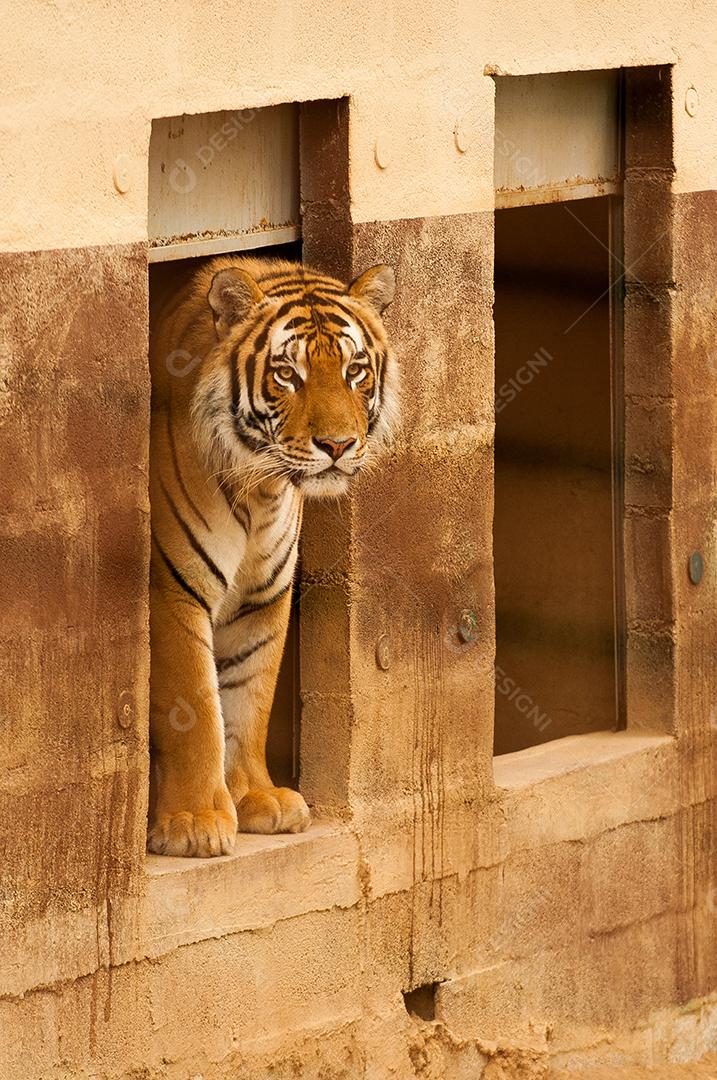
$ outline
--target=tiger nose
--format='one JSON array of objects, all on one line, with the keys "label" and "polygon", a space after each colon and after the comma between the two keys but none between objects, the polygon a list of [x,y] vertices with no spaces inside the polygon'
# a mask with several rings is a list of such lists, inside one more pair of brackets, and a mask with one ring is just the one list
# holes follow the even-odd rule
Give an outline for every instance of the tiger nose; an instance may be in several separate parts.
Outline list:
[{"label": "tiger nose", "polygon": [[356,438],[336,439],[327,437],[317,438],[313,437],[313,442],[318,448],[325,452],[331,457],[333,461],[337,461],[343,454],[348,449],[356,442]]}]

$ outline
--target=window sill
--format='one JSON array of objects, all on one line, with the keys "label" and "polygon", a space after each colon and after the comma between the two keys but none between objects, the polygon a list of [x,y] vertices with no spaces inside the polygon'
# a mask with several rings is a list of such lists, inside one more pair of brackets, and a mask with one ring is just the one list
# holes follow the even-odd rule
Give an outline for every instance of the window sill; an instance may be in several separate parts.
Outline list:
[{"label": "window sill", "polygon": [[679,771],[676,767],[677,744],[670,735],[627,732],[601,732],[569,737],[494,758],[494,781],[505,824],[500,843],[502,854],[568,841],[583,841],[623,825],[673,814],[680,807]]},{"label": "window sill", "polygon": [[531,786],[582,769],[617,761],[627,756],[673,745],[674,739],[667,735],[607,731],[567,737],[495,757],[493,763],[496,788],[509,791]]}]

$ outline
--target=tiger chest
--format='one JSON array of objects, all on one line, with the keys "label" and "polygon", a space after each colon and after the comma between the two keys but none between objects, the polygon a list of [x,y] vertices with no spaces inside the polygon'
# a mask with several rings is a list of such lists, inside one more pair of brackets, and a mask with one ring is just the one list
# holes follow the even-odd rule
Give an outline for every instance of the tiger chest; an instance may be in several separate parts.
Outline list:
[{"label": "tiger chest", "polygon": [[281,491],[267,495],[259,493],[236,507],[243,524],[243,535],[239,562],[233,587],[220,614],[220,620],[239,611],[249,613],[267,606],[290,590],[296,565],[301,518],[302,497],[290,484]]}]

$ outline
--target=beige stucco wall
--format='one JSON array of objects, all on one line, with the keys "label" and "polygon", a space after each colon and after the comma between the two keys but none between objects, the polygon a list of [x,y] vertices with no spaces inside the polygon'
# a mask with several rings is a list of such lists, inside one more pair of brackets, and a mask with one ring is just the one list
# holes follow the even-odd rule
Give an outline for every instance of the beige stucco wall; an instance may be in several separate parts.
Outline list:
[{"label": "beige stucco wall", "polygon": [[[326,3],[260,2],[245,11],[228,2],[212,6],[122,4],[110,10],[74,3],[26,6],[8,13],[2,44],[3,98],[0,116],[0,147],[5,173],[0,196],[0,246],[9,250],[139,241],[146,239],[147,157],[151,119],[158,116],[253,107],[286,101],[352,96],[351,189],[355,222],[492,209],[493,83],[484,72],[526,73],[675,62],[676,191],[708,190],[717,184],[717,164],[705,148],[717,145],[717,35],[709,1],[599,3],[554,1],[538,8],[528,0],[416,4],[412,2]],[[113,185],[113,165],[120,154],[127,157],[131,189],[121,196]],[[685,91],[693,84],[699,93],[699,111],[693,119],[684,110]],[[470,134],[465,154],[457,151],[452,133],[457,122]],[[382,171],[374,161],[375,140],[380,139],[390,164]]]}]

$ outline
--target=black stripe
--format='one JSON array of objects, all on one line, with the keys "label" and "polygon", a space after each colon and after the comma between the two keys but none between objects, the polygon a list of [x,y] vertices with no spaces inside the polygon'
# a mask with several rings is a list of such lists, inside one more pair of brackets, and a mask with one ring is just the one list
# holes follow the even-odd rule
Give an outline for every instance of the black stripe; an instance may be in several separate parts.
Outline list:
[{"label": "black stripe", "polygon": [[237,345],[232,351],[229,359],[231,375],[232,397],[232,413],[235,417],[238,412],[240,400],[240,387],[238,371],[238,352],[239,346]]},{"label": "black stripe", "polygon": [[165,497],[177,521],[194,552],[202,559],[206,566],[225,589],[229,586],[223,573],[198,541],[182,517],[173,499],[160,477],[160,484]]},{"label": "black stripe", "polygon": [[[338,290],[326,289],[321,286],[317,286],[305,294],[304,300],[308,305],[319,304],[325,306],[335,305],[345,312],[351,311],[341,301],[345,301],[350,299],[346,293]],[[352,316],[354,312],[349,312]]]},{"label": "black stripe", "polygon": [[296,284],[283,286],[272,290],[269,295],[270,299],[279,299],[291,295],[296,297],[297,301],[300,299],[306,284],[297,282]]},{"label": "black stripe", "polygon": [[280,493],[270,493],[265,495],[259,486],[256,494],[261,500],[269,504],[275,504],[284,497],[286,491],[285,487]]},{"label": "black stripe", "polygon": [[248,427],[252,428],[261,434],[264,434],[260,424],[256,416],[250,414],[242,417],[244,422]]},{"label": "black stripe", "polygon": [[[271,328],[278,321],[281,316],[276,312],[271,323],[267,323],[253,343],[253,350],[252,354],[255,358],[257,353],[261,351],[266,346]],[[295,306],[292,302],[284,313],[285,314]]]},{"label": "black stripe", "polygon": [[247,393],[251,413],[255,413],[254,385],[254,381],[257,355],[254,349],[247,358],[245,368],[245,373]]},{"label": "black stripe", "polygon": [[297,316],[285,323],[283,329],[285,330],[292,329],[296,329],[300,326],[306,325],[310,320],[306,317]]},{"label": "black stripe", "polygon": [[211,617],[211,610],[206,600],[196,591],[192,587],[183,577],[171,561],[161,546],[154,532],[152,530],[152,538],[166,567],[171,575],[184,591],[196,601],[207,613]]},{"label": "black stripe", "polygon": [[[300,300],[294,300],[286,301],[278,308],[273,317],[272,321],[275,325],[288,315],[295,307],[299,306],[303,307],[308,306],[304,301],[305,297],[301,297]],[[264,333],[268,337],[269,326],[267,326],[258,337],[255,344],[257,348],[261,348],[266,342],[266,337],[262,337]],[[305,316],[306,321],[309,321],[309,317]]]},{"label": "black stripe", "polygon": [[210,526],[201,512],[196,506],[189,494],[183,480],[179,465],[177,451],[172,426],[170,410],[168,408],[167,413],[167,419],[168,433],[173,464],[174,469],[177,481],[186,501],[191,509],[207,530],[211,532]]},{"label": "black stripe", "polygon": [[274,584],[280,574],[286,565],[291,555],[295,545],[298,533],[299,531],[295,532],[291,542],[286,552],[275,567],[266,581],[261,585],[253,589],[251,593],[256,594],[262,592]]},{"label": "black stripe", "polygon": [[219,690],[225,690],[243,687],[256,677],[261,673],[256,673],[240,679],[231,681],[220,685]]},{"label": "black stripe", "polygon": [[231,492],[227,490],[224,483],[220,481],[220,489],[232,513],[240,525],[247,534],[250,530],[251,522],[248,511],[245,518],[243,514],[244,509],[239,501],[233,500]]},{"label": "black stripe", "polygon": [[222,624],[222,628],[232,625],[242,618],[272,605],[282,598],[292,588],[292,582],[289,582],[271,597],[263,601],[253,604],[243,604],[229,620]]},{"label": "black stripe", "polygon": [[[264,532],[276,523],[276,517],[272,517],[257,527],[256,532],[257,535]],[[275,546],[274,551],[277,550]],[[287,534],[285,532],[284,536]],[[277,547],[279,546],[277,543]]]},{"label": "black stripe", "polygon": [[368,348],[372,348],[374,344],[373,338],[362,316],[349,308],[337,298],[322,296],[316,293],[310,293],[303,298],[306,303],[316,307],[321,313],[321,317],[325,318],[335,308],[342,312],[350,320],[357,325],[363,336]]},{"label": "black stripe", "polygon": [[363,322],[361,315],[347,305],[346,301],[350,301],[350,297],[345,294],[339,294],[336,296],[322,294],[319,290],[305,295],[304,299],[307,304],[314,305],[329,311],[334,308],[346,315],[351,322]]},{"label": "black stripe", "polygon": [[[292,514],[292,518],[289,524],[276,542],[271,551],[259,555],[260,561],[266,561],[272,557],[283,544],[289,534],[295,527],[295,521]],[[271,522],[263,524],[260,531],[262,531],[269,527],[269,524],[277,522],[275,517]]]},{"label": "black stripe", "polygon": [[338,296],[346,297],[347,293],[345,289],[334,285],[317,282],[307,282],[307,288],[310,288],[314,294],[322,294],[331,298]]},{"label": "black stripe", "polygon": [[289,413],[280,414],[273,424],[274,436],[274,441],[277,442],[289,418]]},{"label": "black stripe", "polygon": [[299,458],[306,460],[313,460],[313,455],[302,450],[300,446],[294,444],[291,440],[286,440],[285,446],[291,453],[292,457]]},{"label": "black stripe", "polygon": [[271,293],[272,287],[281,285],[285,286],[291,282],[295,282],[298,288],[310,284],[320,282],[333,287],[341,287],[341,283],[325,275],[308,271],[303,267],[298,267],[294,270],[270,273],[256,278],[259,284],[268,286],[263,291]]},{"label": "black stripe", "polygon": [[169,610],[172,617],[183,630],[191,637],[206,648],[213,656],[213,646],[208,642],[199,634],[198,634],[189,627],[181,620],[172,607],[170,607]]},{"label": "black stripe", "polygon": [[256,278],[257,283],[264,287],[263,290],[267,295],[271,293],[272,287],[275,285],[285,284],[291,281],[302,281],[297,270],[293,269],[289,271],[271,271],[263,275],[258,275]]},{"label": "black stripe", "polygon": [[244,662],[276,637],[276,632],[273,633],[241,651],[232,658],[216,659],[216,668],[218,675],[235,666]]},{"label": "black stripe", "polygon": [[322,320],[342,328],[350,328],[350,322],[342,317],[337,315],[332,311],[322,313]]},{"label": "black stripe", "polygon": [[242,430],[241,425],[242,419],[246,423],[246,418],[236,417],[234,425],[234,432],[238,440],[250,450],[255,451],[266,445],[266,440],[262,441]]},{"label": "black stripe", "polygon": [[373,431],[379,418],[383,401],[383,391],[388,359],[388,353],[383,349],[378,355],[376,359],[377,370],[374,376],[374,385],[376,403],[368,424],[367,433],[370,435]]},{"label": "black stripe", "polygon": [[242,346],[254,331],[262,320],[266,318],[269,313],[265,310],[260,310],[248,327],[247,326],[233,344],[230,359],[232,386],[232,404],[234,415],[237,415],[240,399],[240,388],[238,364],[239,352]]}]

